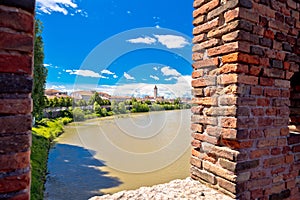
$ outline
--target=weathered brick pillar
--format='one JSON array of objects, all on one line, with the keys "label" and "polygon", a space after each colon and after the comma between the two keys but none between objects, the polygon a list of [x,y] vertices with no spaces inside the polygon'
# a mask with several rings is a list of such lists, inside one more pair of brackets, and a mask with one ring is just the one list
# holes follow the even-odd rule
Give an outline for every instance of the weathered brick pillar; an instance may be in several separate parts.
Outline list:
[{"label": "weathered brick pillar", "polygon": [[32,103],[31,96],[31,92],[33,80],[32,76],[33,48],[34,7],[35,0],[1,0],[0,3],[0,199],[16,199],[21,200],[29,199],[30,189],[30,159],[31,127],[32,121],[31,112]]},{"label": "weathered brick pillar", "polygon": [[194,101],[198,106],[192,108],[192,134],[194,139],[192,143],[191,172],[192,177],[235,198],[243,199],[300,199],[299,189],[297,185],[296,177],[299,173],[299,160],[295,161],[292,149],[287,142],[289,118],[290,92],[290,80],[294,73],[299,70],[300,56],[300,23],[299,18],[300,4],[299,0],[194,0],[195,11],[193,13],[195,27],[193,31],[194,37],[193,58],[194,62],[193,66],[192,81]]}]

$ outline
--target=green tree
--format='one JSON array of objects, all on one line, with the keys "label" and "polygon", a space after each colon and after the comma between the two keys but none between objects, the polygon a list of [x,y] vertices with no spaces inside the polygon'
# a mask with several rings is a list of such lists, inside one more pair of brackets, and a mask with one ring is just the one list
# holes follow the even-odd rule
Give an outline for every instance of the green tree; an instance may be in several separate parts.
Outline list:
[{"label": "green tree", "polygon": [[111,110],[114,112],[112,113],[118,114],[118,106],[117,102],[113,100],[111,103]]},{"label": "green tree", "polygon": [[125,114],[127,111],[125,105],[125,103],[124,102],[120,102],[118,105],[118,110],[121,114]]},{"label": "green tree", "polygon": [[89,100],[88,105],[94,105],[95,101],[96,102],[100,105],[104,105],[103,101],[98,92],[94,92],[94,93]]},{"label": "green tree", "polygon": [[39,19],[35,19],[35,28],[34,49],[34,62],[33,89],[32,93],[33,105],[33,116],[39,119],[41,118],[43,114],[43,110],[45,107],[44,93],[46,80],[48,71],[47,70],[44,66],[44,46],[42,36],[42,30],[43,28],[42,23]]},{"label": "green tree", "polygon": [[54,97],[53,100],[53,102],[52,106],[55,107],[59,107],[59,99],[56,97]]},{"label": "green tree", "polygon": [[96,102],[94,102],[93,108],[95,113],[101,115],[102,115],[102,111],[101,113],[102,109],[101,111],[101,106]]}]

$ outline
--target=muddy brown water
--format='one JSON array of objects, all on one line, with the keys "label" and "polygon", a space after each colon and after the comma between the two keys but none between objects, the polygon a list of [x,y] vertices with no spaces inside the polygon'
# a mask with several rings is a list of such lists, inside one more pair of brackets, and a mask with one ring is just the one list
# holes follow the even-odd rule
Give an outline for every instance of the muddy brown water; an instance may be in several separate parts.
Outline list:
[{"label": "muddy brown water", "polygon": [[49,153],[48,166],[49,173],[47,177],[45,195],[45,199],[53,200],[68,199],[87,199],[92,196],[113,193],[123,190],[137,189],[142,186],[149,186],[157,184],[169,182],[170,180],[189,177],[190,141],[191,143],[190,119],[191,115],[190,110],[181,110],[179,111],[167,111],[136,114],[130,114],[123,116],[103,118],[90,120],[78,123],[72,123],[65,128],[65,132],[55,141],[56,143]]}]

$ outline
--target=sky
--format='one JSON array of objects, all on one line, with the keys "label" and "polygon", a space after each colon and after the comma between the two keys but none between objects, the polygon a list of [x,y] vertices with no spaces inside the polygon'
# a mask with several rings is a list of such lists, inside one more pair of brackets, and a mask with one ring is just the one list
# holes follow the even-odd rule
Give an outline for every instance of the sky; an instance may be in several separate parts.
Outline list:
[{"label": "sky", "polygon": [[43,35],[45,57],[44,64],[48,71],[46,87],[69,92],[76,90],[94,90],[106,92],[112,95],[121,95],[141,97],[148,95],[153,96],[153,89],[156,84],[158,88],[158,95],[169,98],[190,96],[191,90],[190,84],[191,76],[192,21],[193,0],[153,0],[149,1],[133,0],[36,0],[36,17],[43,22]]}]

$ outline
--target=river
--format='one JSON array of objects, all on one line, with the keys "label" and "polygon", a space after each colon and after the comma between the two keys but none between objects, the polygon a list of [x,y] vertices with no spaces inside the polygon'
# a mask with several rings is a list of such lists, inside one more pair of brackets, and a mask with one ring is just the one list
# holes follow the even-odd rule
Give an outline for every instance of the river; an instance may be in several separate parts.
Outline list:
[{"label": "river", "polygon": [[125,116],[111,117],[90,120],[83,122],[75,122],[65,127],[65,133],[55,140],[55,144],[49,153],[48,164],[48,173],[45,185],[45,199],[51,200],[70,199],[87,199],[92,196],[113,193],[123,190],[137,189],[142,186],[149,186],[161,183],[165,183],[171,180],[189,176],[189,166],[191,134],[190,127],[190,110],[178,110],[176,111],[167,111],[133,114],[129,114]]}]

